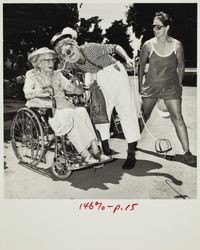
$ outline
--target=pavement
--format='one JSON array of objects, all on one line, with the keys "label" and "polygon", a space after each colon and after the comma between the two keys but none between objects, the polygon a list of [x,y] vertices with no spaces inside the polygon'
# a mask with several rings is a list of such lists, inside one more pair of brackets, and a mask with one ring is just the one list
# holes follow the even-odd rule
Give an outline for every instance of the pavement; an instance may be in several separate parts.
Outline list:
[{"label": "pavement", "polygon": [[[161,117],[156,107],[150,119],[147,124],[149,132],[145,129],[138,144],[138,149],[136,154],[137,162],[135,167],[130,170],[123,170],[122,167],[126,157],[127,144],[122,135],[110,139],[110,145],[112,149],[119,153],[114,156],[115,160],[101,168],[95,170],[91,168],[74,171],[70,177],[65,181],[55,180],[50,174],[51,160],[51,156],[47,157],[47,164],[41,163],[38,169],[33,171],[18,164],[10,144],[9,137],[9,132],[11,121],[14,115],[19,108],[24,106],[24,101],[5,100],[4,105],[4,163],[6,168],[4,171],[4,197],[7,199],[16,199],[20,198],[25,199],[29,198],[34,199],[197,199],[197,168],[194,166],[189,166],[183,163],[181,146],[176,135],[174,128],[169,118],[165,118]],[[197,87],[183,87],[183,102],[182,109],[184,118],[187,126],[190,142],[191,151],[195,156],[197,153]],[[155,152],[155,138],[164,138],[169,139],[172,145],[172,150],[167,154],[167,159]]]}]

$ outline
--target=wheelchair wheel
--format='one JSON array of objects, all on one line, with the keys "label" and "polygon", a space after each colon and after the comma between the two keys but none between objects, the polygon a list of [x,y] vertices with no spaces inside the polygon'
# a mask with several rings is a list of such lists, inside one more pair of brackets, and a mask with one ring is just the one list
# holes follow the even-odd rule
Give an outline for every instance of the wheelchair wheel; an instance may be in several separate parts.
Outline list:
[{"label": "wheelchair wheel", "polygon": [[52,173],[57,179],[61,179],[62,180],[66,179],[71,175],[72,171],[67,169],[67,168],[66,164],[69,162],[65,163],[65,161],[64,157],[60,156],[54,161],[53,162],[51,168]]},{"label": "wheelchair wheel", "polygon": [[44,148],[44,136],[42,127],[38,117],[37,116],[33,111],[27,108],[23,108],[18,111],[13,120],[11,126],[11,134],[10,132],[11,139],[11,143],[15,154],[20,163],[25,164],[29,166],[36,166],[41,160],[43,156]]}]

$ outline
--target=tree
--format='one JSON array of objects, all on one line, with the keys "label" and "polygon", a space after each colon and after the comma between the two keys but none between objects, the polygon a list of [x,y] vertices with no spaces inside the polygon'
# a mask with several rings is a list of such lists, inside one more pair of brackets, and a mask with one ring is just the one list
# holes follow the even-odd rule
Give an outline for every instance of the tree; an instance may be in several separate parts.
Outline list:
[{"label": "tree", "polygon": [[13,47],[17,47],[21,40],[25,41],[28,40],[32,40],[32,44],[35,40],[36,46],[49,46],[49,42],[53,34],[61,30],[67,26],[74,28],[76,28],[79,20],[79,13],[77,4],[4,4],[3,9],[4,41],[11,41]]},{"label": "tree", "polygon": [[[132,54],[133,50],[130,45],[129,40],[129,35],[125,32],[127,32],[127,25],[122,22],[122,20],[118,21],[116,21],[112,22],[112,24],[107,30],[106,28],[105,38],[107,38],[107,39],[106,43],[113,44],[117,44],[122,46],[130,57],[132,57]],[[119,60],[121,60],[121,58],[116,58]]]},{"label": "tree", "polygon": [[86,42],[93,42],[102,43],[103,39],[101,26],[100,28],[99,24],[101,21],[102,20],[98,18],[100,17],[95,16],[88,19],[82,18],[80,19],[80,23],[78,29],[77,28],[78,34],[78,38],[77,40],[80,45],[84,44]]},{"label": "tree", "polygon": [[46,15],[48,24],[53,27],[54,30],[60,31],[65,27],[70,27],[75,29],[77,28],[77,24],[79,20],[79,16],[78,5],[76,4],[48,4],[50,8],[49,8],[47,13]]},{"label": "tree", "polygon": [[127,25],[132,26],[133,32],[135,32],[136,37],[139,38],[143,35],[142,42],[143,43],[154,35],[152,31],[151,26],[155,12],[162,11],[167,12],[171,16],[174,21],[174,26],[172,30],[172,36],[182,42],[184,47],[186,63],[186,66],[191,66],[195,67],[197,64],[197,4],[181,3],[183,4],[134,4],[129,7],[127,13]]}]

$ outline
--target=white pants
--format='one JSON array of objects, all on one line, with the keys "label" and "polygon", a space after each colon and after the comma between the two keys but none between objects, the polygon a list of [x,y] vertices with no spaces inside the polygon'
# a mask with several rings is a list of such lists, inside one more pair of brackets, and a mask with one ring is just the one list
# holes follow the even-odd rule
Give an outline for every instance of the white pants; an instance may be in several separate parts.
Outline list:
[{"label": "white pants", "polygon": [[83,107],[78,107],[74,109],[70,108],[66,108],[61,110],[56,110],[55,116],[54,117],[49,119],[49,122],[56,135],[61,136],[67,134],[68,137],[76,149],[79,153],[81,152],[89,146],[93,140],[97,139],[96,136],[95,132],[88,113],[86,109]]},{"label": "white pants", "polygon": [[[97,74],[97,82],[104,95],[106,103],[107,113],[110,121],[112,113],[114,106],[118,114],[126,141],[129,143],[137,141],[141,138],[140,133],[137,114],[135,103],[134,96],[131,89],[127,73],[125,69],[121,63],[117,61],[118,70],[113,64],[101,70]],[[101,135],[101,139],[105,140],[110,138],[110,122],[105,124],[96,124],[96,127],[99,131]]]}]

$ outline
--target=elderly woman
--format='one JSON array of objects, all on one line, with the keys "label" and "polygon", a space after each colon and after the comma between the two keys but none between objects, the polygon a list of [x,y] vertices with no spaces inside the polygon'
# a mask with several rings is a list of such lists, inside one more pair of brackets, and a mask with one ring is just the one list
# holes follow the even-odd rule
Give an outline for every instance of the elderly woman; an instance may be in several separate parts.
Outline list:
[{"label": "elderly woman", "polygon": [[[137,142],[140,138],[140,133],[134,98],[132,94],[127,73],[123,65],[112,56],[113,53],[116,53],[124,59],[128,66],[133,66],[133,62],[122,47],[116,44],[106,44],[88,43],[84,45],[78,46],[73,36],[71,35],[65,29],[60,33],[58,33],[52,38],[51,43],[52,48],[58,53],[59,59],[65,63],[65,69],[71,70],[78,69],[84,73],[90,73],[96,77],[94,77],[103,93],[105,99],[108,118],[110,121],[112,112],[114,107],[118,113],[124,134],[128,145],[127,158],[123,166],[123,169],[130,169],[134,167],[136,162],[135,153]],[[110,123],[105,123],[96,125],[96,126],[100,133],[102,140],[103,149],[105,154],[109,155],[110,151],[108,141],[110,137]]]},{"label": "elderly woman", "polygon": [[[52,108],[52,101],[49,97],[53,88],[54,92],[54,97],[56,101],[56,109],[54,117],[49,119],[49,122],[52,128],[58,136],[67,134],[69,139],[83,158],[87,164],[97,164],[99,161],[104,162],[110,160],[110,158],[102,153],[98,147],[96,135],[94,129],[87,111],[84,107],[75,108],[72,103],[65,99],[65,91],[79,95],[83,94],[83,89],[75,85],[62,75],[62,73],[58,70],[54,70],[54,64],[56,60],[56,53],[46,47],[44,47],[35,51],[29,55],[28,60],[30,61],[34,68],[30,70],[26,73],[24,89],[25,96],[27,100],[26,106],[31,107],[41,107]],[[92,155],[87,148],[91,147]]]}]

